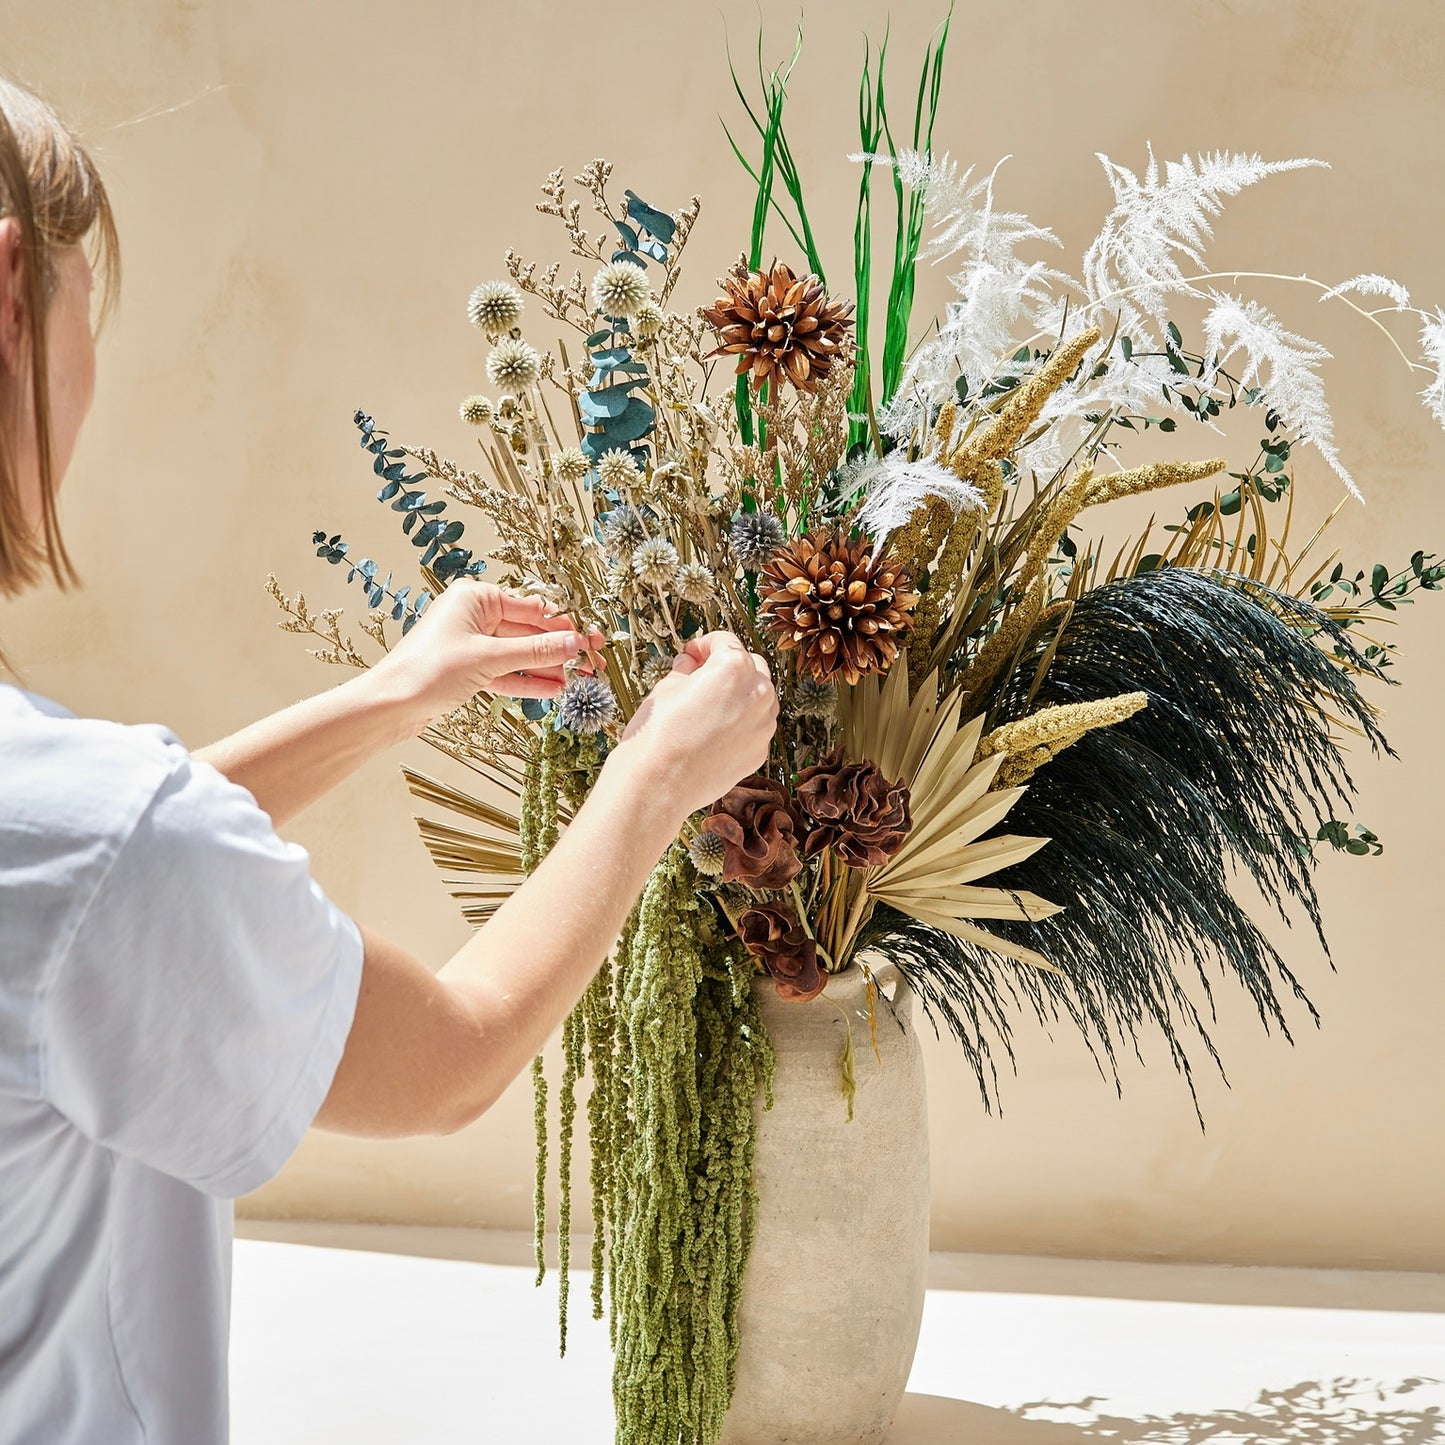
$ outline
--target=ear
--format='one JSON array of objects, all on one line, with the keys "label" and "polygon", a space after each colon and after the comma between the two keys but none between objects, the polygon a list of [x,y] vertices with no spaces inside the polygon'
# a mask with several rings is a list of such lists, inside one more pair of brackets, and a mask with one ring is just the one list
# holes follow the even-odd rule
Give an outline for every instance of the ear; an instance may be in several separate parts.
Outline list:
[{"label": "ear", "polygon": [[22,344],[25,331],[24,261],[21,227],[16,217],[0,218],[0,374],[17,375],[22,361]]}]

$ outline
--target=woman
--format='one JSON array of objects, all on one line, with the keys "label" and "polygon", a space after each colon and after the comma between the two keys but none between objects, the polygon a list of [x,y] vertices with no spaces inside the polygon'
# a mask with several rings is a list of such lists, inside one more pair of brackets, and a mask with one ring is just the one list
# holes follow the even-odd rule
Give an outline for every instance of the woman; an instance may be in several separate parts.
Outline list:
[{"label": "woman", "polygon": [[[12,686],[0,686],[0,1445],[197,1445],[226,1438],[225,1368],[232,1200],[274,1176],[310,1125],[373,1137],[453,1132],[495,1100],[581,996],[651,870],[686,819],[764,761],[778,706],[765,663],[727,633],[694,640],[628,727],[585,805],[540,869],[437,976],[389,940],[341,915],[309,877],[306,854],[273,831],[368,759],[480,690],[555,696],[565,661],[602,642],[489,585],[454,584],[412,632],[377,668],[192,756],[164,729],[85,720]],[[0,593],[75,578],[57,527],[56,495],[93,393],[90,241],[111,300],[117,251],[106,193],[90,160],[46,105],[0,80]]]}]

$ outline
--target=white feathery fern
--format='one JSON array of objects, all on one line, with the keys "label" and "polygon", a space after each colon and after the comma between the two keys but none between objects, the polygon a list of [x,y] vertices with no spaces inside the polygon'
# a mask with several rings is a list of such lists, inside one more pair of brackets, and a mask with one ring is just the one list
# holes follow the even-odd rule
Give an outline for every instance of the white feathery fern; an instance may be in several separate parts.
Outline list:
[{"label": "white feathery fern", "polygon": [[1216,368],[1225,369],[1238,352],[1245,358],[1236,380],[1243,387],[1259,386],[1286,426],[1310,442],[1358,500],[1364,498],[1339,458],[1333,439],[1333,423],[1317,368],[1332,355],[1321,345],[1287,330],[1273,313],[1258,302],[1211,290],[1207,293],[1214,303],[1206,318],[1204,328],[1206,354],[1212,354]]},{"label": "white feathery fern", "polygon": [[[894,395],[877,413],[881,430],[900,441],[926,436],[931,417],[966,376],[971,406],[988,384],[1032,369],[1032,363],[1013,360],[1020,347],[1059,340],[1066,304],[1082,323],[1092,311],[1106,327],[1113,316],[1135,345],[1130,361],[1113,358],[1102,376],[1088,378],[1051,396],[1034,435],[1018,452],[1019,465],[1042,476],[1071,463],[1099,413],[1187,414],[1170,393],[1179,379],[1162,353],[1170,297],[1185,295],[1211,303],[1202,349],[1214,365],[1197,383],[1205,388],[1220,382],[1219,372],[1235,362],[1234,384],[1258,387],[1289,428],[1310,442],[1356,497],[1361,494],[1338,455],[1320,368],[1330,355],[1323,347],[1286,329],[1272,312],[1256,302],[1210,289],[1205,253],[1225,200],[1271,175],[1327,165],[1308,157],[1266,162],[1259,155],[1218,151],[1159,163],[1150,146],[1143,176],[1099,154],[1115,203],[1083,258],[1083,281],[1019,252],[1030,245],[1058,246],[1058,237],[1023,214],[995,209],[994,187],[999,165],[984,177],[918,151],[852,159],[894,166],[904,184],[922,197],[932,233],[919,258],[963,260],[949,278],[956,292],[934,334],[917,344]],[[1339,299],[1385,330],[1381,316],[1389,312],[1419,318],[1421,360],[1406,363],[1431,378],[1420,395],[1436,420],[1445,427],[1445,311],[1415,308],[1402,284],[1376,273],[1363,273],[1322,292],[1321,300]],[[1371,310],[1350,298],[1384,297],[1388,304]],[[893,504],[879,501],[872,515],[888,520]]]},{"label": "white feathery fern", "polygon": [[1432,381],[1419,393],[1437,422],[1445,428],[1445,309],[1437,307],[1434,313],[1419,312],[1421,319],[1421,350],[1433,372]]},{"label": "white feathery fern", "polygon": [[1162,177],[1151,145],[1143,178],[1099,153],[1116,202],[1084,257],[1084,285],[1092,303],[1106,302],[1124,318],[1126,326],[1151,342],[1164,321],[1160,303],[1168,292],[1189,289],[1180,265],[1181,256],[1202,270],[1204,249],[1213,234],[1210,219],[1221,212],[1224,200],[1272,174],[1326,165],[1322,161],[1300,158],[1268,163],[1257,155],[1217,152],[1166,162]]},{"label": "white feathery fern", "polygon": [[962,254],[964,264],[948,278],[961,299],[950,302],[937,335],[920,345],[906,369],[895,397],[878,420],[894,436],[907,436],[930,409],[952,394],[957,375],[965,374],[975,392],[991,378],[1007,374],[1018,336],[1047,331],[1057,325],[1060,303],[1056,288],[1077,288],[1072,278],[1040,261],[1026,261],[1017,254],[1022,246],[1038,243],[1059,247],[1058,237],[1023,214],[995,210],[994,183],[1002,159],[987,176],[974,180],[972,168],[962,173],[947,154],[935,159],[915,151],[901,151],[896,157],[858,156],[853,159],[894,165],[904,183],[924,198],[925,213],[935,232],[919,255],[937,263]]},{"label": "white feathery fern", "polygon": [[1411,306],[1409,292],[1400,282],[1376,273],[1366,273],[1351,278],[1325,291],[1318,299],[1322,302],[1351,293],[1361,296],[1388,296],[1395,304],[1393,309],[1405,309]]},{"label": "white feathery fern", "polygon": [[930,497],[940,498],[949,505],[955,516],[966,510],[980,510],[985,502],[979,490],[933,458],[908,459],[906,448],[898,448],[879,459],[872,459],[852,480],[866,487],[867,498],[857,517],[858,524],[880,548],[895,530],[906,523],[920,504]]}]

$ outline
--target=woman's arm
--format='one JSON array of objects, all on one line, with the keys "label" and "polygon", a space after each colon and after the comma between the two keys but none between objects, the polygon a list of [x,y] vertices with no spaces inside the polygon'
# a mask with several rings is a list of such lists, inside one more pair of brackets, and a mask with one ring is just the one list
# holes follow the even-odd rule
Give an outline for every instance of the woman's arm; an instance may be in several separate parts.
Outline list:
[{"label": "woman's arm", "polygon": [[726,633],[695,640],[652,694],[604,765],[595,787],[543,863],[437,976],[398,946],[364,929],[366,951],[357,1009],[341,1061],[316,1123],[337,1132],[381,1136],[452,1132],[482,1114],[535,1055],[573,1007],[606,956],[655,864],[693,811],[709,803],[765,761],[779,706],[764,663]]},{"label": "woman's arm", "polygon": [[516,598],[487,583],[459,582],[446,589],[428,608],[414,629],[375,667],[337,687],[278,712],[194,754],[252,793],[277,829],[337,785],[371,757],[418,734],[432,720],[484,690],[522,697],[554,697],[562,688],[562,664],[604,644],[599,633],[580,638],[567,617],[547,617],[541,598]]}]

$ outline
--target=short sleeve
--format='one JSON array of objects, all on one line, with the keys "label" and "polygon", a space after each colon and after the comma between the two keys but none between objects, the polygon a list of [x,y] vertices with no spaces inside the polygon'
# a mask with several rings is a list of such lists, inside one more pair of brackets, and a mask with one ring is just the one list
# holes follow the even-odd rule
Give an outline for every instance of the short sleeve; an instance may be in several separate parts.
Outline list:
[{"label": "short sleeve", "polygon": [[208,766],[181,754],[98,886],[45,992],[41,1037],[45,1093],[59,1110],[93,1140],[216,1196],[236,1196],[260,1186],[279,1170],[310,1126],[329,1089],[355,1013],[363,949],[356,925],[331,903],[311,877],[306,851],[279,839],[253,797]]}]

